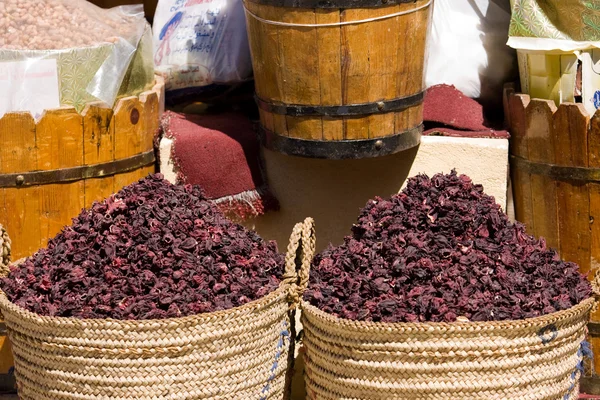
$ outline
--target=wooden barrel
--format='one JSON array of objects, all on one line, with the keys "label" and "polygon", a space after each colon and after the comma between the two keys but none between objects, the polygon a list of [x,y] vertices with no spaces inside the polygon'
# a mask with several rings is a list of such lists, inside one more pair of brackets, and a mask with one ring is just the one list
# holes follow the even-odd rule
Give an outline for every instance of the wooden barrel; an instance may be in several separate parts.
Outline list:
[{"label": "wooden barrel", "polygon": [[[516,219],[524,223],[528,233],[545,238],[549,247],[556,248],[563,259],[577,263],[585,274],[592,278],[600,267],[600,110],[591,118],[582,104],[567,103],[557,106],[550,100],[531,99],[528,95],[507,93],[506,100],[511,137],[511,167]],[[591,315],[589,327],[589,340],[594,356],[594,372],[590,368],[580,386],[583,393],[600,395],[600,311]]]},{"label": "wooden barrel", "polygon": [[12,258],[17,259],[31,255],[42,247],[78,214],[82,208],[90,206],[94,201],[103,199],[127,185],[155,171],[153,143],[155,133],[158,129],[160,102],[164,100],[164,81],[157,76],[157,82],[153,89],[138,96],[121,98],[113,109],[102,108],[97,104],[89,104],[80,115],[72,108],[63,108],[46,111],[37,124],[29,113],[7,113],[0,120],[0,224],[4,225],[12,240]]},{"label": "wooden barrel", "polygon": [[425,47],[430,18],[431,0],[244,0],[256,87],[256,96],[260,111],[262,141],[266,147],[287,154],[308,157],[335,159],[372,157],[390,154],[419,145],[422,128]]}]

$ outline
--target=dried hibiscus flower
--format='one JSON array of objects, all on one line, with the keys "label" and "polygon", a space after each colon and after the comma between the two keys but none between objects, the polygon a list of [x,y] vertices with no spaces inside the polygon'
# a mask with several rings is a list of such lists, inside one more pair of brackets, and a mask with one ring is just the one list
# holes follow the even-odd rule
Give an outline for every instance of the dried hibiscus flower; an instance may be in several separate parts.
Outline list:
[{"label": "dried hibiscus flower", "polygon": [[198,187],[172,185],[157,174],[126,187],[116,194],[84,211],[42,249],[19,266],[11,269],[9,276],[1,281],[1,286],[10,301],[40,315],[82,318],[154,319],[184,316],[232,308],[262,297],[278,287],[283,271],[284,260],[273,242],[265,242],[257,234],[229,221],[204,197]]},{"label": "dried hibiscus flower", "polygon": [[540,316],[572,307],[591,295],[591,286],[575,264],[561,261],[555,251],[548,249],[544,240],[527,235],[522,224],[511,223],[492,197],[485,194],[481,185],[473,184],[470,178],[454,171],[448,175],[438,174],[430,178],[424,175],[411,178],[403,191],[387,200],[379,198],[369,201],[342,246],[330,247],[315,257],[305,299],[318,308],[343,318],[365,321],[400,322],[453,322],[460,316],[473,321],[514,320]]}]

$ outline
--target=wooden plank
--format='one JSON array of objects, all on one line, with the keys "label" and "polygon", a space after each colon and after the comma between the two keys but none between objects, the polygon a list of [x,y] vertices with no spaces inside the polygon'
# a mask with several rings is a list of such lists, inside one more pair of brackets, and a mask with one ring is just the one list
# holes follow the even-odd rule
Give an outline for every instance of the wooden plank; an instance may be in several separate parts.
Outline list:
[{"label": "wooden plank", "polygon": [[[137,97],[128,97],[119,100],[115,108],[114,122],[115,128],[115,148],[114,152],[116,160],[131,157],[143,152],[142,145],[144,141],[146,121],[143,112],[143,105]],[[114,192],[118,191],[122,188],[142,178],[140,170],[131,172],[115,175],[115,183]],[[135,109],[139,114],[139,119],[136,121],[131,115],[135,113]]]},{"label": "wooden plank", "polygon": [[[144,131],[142,133],[141,152],[154,151],[154,139],[158,134],[160,122],[159,113],[159,99],[157,93],[153,92],[145,92],[140,95],[140,101],[142,102],[143,110],[142,116],[144,117],[145,121]],[[140,169],[139,177],[142,178],[154,173],[156,169],[156,165],[152,165]]]},{"label": "wooden plank", "polygon": [[[274,77],[271,82],[273,95],[267,98],[284,101],[284,88],[285,84],[284,77],[285,62],[283,52],[283,46],[280,38],[281,34],[279,27],[269,24],[263,24],[262,28],[266,35],[266,39],[264,42],[263,50],[265,53],[265,62],[270,64],[267,68],[268,70],[273,69]],[[275,133],[287,136],[289,135],[286,116],[284,115],[272,114],[273,128]],[[282,15],[286,12],[285,8],[261,5],[260,9],[266,19],[278,21],[282,19]]]},{"label": "wooden plank", "polygon": [[[40,214],[39,191],[38,187],[29,187],[27,188],[16,188],[0,189],[4,200],[0,205],[0,222],[7,230],[12,240],[12,254],[14,260],[31,255],[41,247],[40,229],[39,222]],[[34,120],[29,113],[10,113],[3,116],[0,120],[0,173],[12,173],[33,171],[38,169],[38,154],[36,146],[36,129]]]},{"label": "wooden plank", "polygon": [[[408,15],[409,19],[408,24],[410,31],[406,33],[412,40],[409,53],[410,55],[407,61],[408,65],[408,81],[406,87],[407,95],[415,94],[425,89],[424,85],[425,81],[424,73],[425,69],[425,54],[427,38],[427,33],[429,29],[429,18],[431,14],[431,5],[414,13]],[[407,124],[408,129],[415,127],[423,122],[422,110],[424,106],[420,105],[408,109]],[[421,0],[411,5],[414,7],[419,7],[424,5],[427,0]]]},{"label": "wooden plank", "polygon": [[[84,152],[84,165],[90,165],[112,161],[114,160],[114,110],[100,107],[99,104],[89,104],[83,112]],[[114,176],[104,178],[88,179],[84,181],[85,195],[85,207],[89,207],[94,201],[99,201],[104,199],[111,195],[114,189]]]},{"label": "wooden plank", "polygon": [[[371,43],[369,61],[370,81],[368,99],[369,103],[396,98],[397,71],[398,55],[396,50],[398,41],[397,31],[398,27],[395,17],[368,23],[368,42]],[[389,136],[395,133],[395,112],[383,114],[375,114],[368,116],[369,122],[369,134],[370,138]],[[400,6],[394,6],[371,10],[371,17],[384,16],[398,12]]]},{"label": "wooden plank", "polygon": [[[300,104],[319,105],[321,100],[319,76],[318,43],[317,28],[311,27],[279,27],[279,40],[282,52],[282,69],[284,102],[288,104]],[[322,121],[320,117],[293,117],[287,116],[286,119],[289,136],[296,138],[322,140]],[[316,24],[316,15],[313,9],[285,9],[285,12],[280,15],[280,19],[284,22],[299,24]]]},{"label": "wooden plank", "polygon": [[[533,99],[529,104],[526,110],[527,118],[527,126],[526,135],[528,143],[527,149],[528,153],[528,159],[532,161],[555,164],[554,145],[555,135],[553,131],[553,115],[557,110],[554,101]],[[544,237],[551,248],[559,249],[558,220],[557,210],[556,187],[554,180],[546,176],[530,175],[533,217],[534,235]]]},{"label": "wooden plank", "polygon": [[[561,257],[566,260],[578,263],[583,274],[590,271],[591,244],[589,218],[590,212],[589,194],[586,183],[576,182],[557,182],[558,215]],[[587,135],[589,123],[589,117],[582,104],[561,104],[554,115],[555,154],[557,165],[588,167],[588,144]]]},{"label": "wooden plank", "polygon": [[[341,29],[338,25],[331,27],[323,27],[317,29],[318,41],[318,50],[319,70],[321,105],[342,105],[342,98],[341,57],[340,51],[341,41]],[[341,140],[344,138],[343,127],[343,120],[340,118],[330,118],[324,117],[322,120],[323,140]],[[316,20],[318,24],[335,23],[340,22],[340,9],[316,9]]]},{"label": "wooden plank", "polygon": [[[424,79],[423,75],[425,55],[425,45],[431,6],[416,12],[398,17],[398,27],[397,70],[396,97],[404,97],[417,93],[424,89]],[[395,114],[395,132],[405,131],[422,123],[423,107],[419,105]],[[405,11],[419,7],[425,4],[425,0],[420,0],[414,3],[406,3],[399,6],[399,11]]]},{"label": "wooden plank", "polygon": [[[37,125],[36,133],[36,142],[38,149],[38,166],[40,170],[53,170],[74,167],[83,165],[84,157],[83,119],[72,107],[46,111]],[[84,181],[61,184],[40,185],[40,227],[43,244],[56,235],[64,226],[69,224],[72,218],[76,217],[84,207],[85,193]]]},{"label": "wooden plank", "polygon": [[503,97],[504,121],[504,125],[508,130],[511,125],[510,117],[509,102],[510,97],[515,94],[516,90],[516,83],[508,83],[504,85],[503,92]]},{"label": "wooden plank", "polygon": [[[588,278],[593,279],[595,273],[600,273],[600,263],[600,184],[594,183],[588,183],[589,194],[590,216],[590,239],[591,243],[590,264],[590,269],[592,273]],[[588,166],[591,168],[600,168],[600,111],[597,111],[590,121],[590,128],[588,132]],[[600,373],[600,338],[594,338],[595,343],[591,343],[595,352],[594,362],[597,373]],[[591,315],[591,321],[600,322],[600,309]]]},{"label": "wooden plank", "polygon": [[145,120],[145,131],[143,134],[141,144],[141,149],[143,152],[152,151],[154,148],[154,140],[158,132],[160,123],[159,112],[159,101],[158,94],[154,92],[145,92],[140,95],[140,100],[142,104],[142,116]]},{"label": "wooden plank", "polygon": [[[526,131],[527,125],[526,108],[530,101],[529,95],[516,95],[509,98],[509,107],[511,115],[511,154],[524,158],[528,158],[528,151]],[[530,176],[529,174],[518,169],[511,169],[513,185],[515,210],[516,219],[525,225],[529,233],[534,232]]]},{"label": "wooden plank", "polygon": [[[410,53],[410,46],[412,46],[412,40],[407,33],[410,27],[405,16],[396,17],[397,53],[396,57],[397,61],[397,66],[396,97],[405,97],[408,93],[408,86],[409,64],[407,60]],[[395,131],[399,132],[407,130],[409,123],[408,114],[406,110],[395,113]],[[415,6],[412,4],[402,4],[398,6],[400,12]]]},{"label": "wooden plank", "polygon": [[[367,39],[369,35],[369,23],[345,25],[341,27],[342,83],[342,100],[344,105],[364,103],[369,102],[370,70],[369,58],[371,50],[371,45]],[[344,122],[344,139],[368,139],[370,130],[368,118],[362,117],[345,117]],[[346,9],[341,12],[341,22],[354,21],[370,18],[371,10],[367,9]]]},{"label": "wooden plank", "polygon": [[[252,67],[254,74],[256,92],[260,97],[271,98],[276,94],[274,87],[277,83],[276,78],[275,71],[272,67],[274,61],[273,57],[277,52],[272,52],[274,48],[268,49],[266,46],[267,41],[271,41],[271,44],[277,44],[277,31],[268,33],[267,29],[271,24],[263,24],[255,18],[250,15],[246,14],[246,21],[248,32],[248,42],[250,45],[250,53],[252,56]],[[260,5],[251,1],[244,1],[244,4],[252,14],[260,16],[264,18],[264,15],[260,8]],[[271,53],[267,52],[271,49]]]},{"label": "wooden plank", "polygon": [[[246,14],[248,36],[253,65],[253,70],[255,81],[255,89],[258,96],[265,99],[273,99],[277,92],[277,87],[276,68],[278,55],[277,28],[267,24],[263,24],[250,15]],[[272,114],[259,109],[261,125],[267,129],[273,131],[274,129]],[[262,6],[256,3],[249,1],[245,1],[245,5],[249,11],[256,15],[262,15]],[[271,47],[266,46],[266,42],[270,42]],[[269,31],[270,27],[274,28]]]}]

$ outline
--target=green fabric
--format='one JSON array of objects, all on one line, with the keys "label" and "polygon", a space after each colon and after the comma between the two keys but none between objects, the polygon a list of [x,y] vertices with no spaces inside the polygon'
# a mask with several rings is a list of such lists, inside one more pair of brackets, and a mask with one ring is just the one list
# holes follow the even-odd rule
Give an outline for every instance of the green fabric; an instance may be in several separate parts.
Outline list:
[{"label": "green fabric", "polygon": [[141,39],[137,50],[133,58],[130,66],[124,78],[118,95],[119,97],[137,95],[146,90],[151,89],[154,84],[154,68],[152,35],[152,31],[149,27],[145,32]]},{"label": "green fabric", "polygon": [[582,42],[593,41],[600,41],[600,0],[514,0],[512,8],[512,15],[509,33],[510,37],[527,37],[557,39],[569,40]]}]

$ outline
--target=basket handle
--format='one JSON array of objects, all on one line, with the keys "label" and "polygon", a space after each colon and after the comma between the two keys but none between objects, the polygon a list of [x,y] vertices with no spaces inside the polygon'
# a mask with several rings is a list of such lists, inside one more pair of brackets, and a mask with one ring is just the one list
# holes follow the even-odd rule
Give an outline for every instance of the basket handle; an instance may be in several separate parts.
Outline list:
[{"label": "basket handle", "polygon": [[289,285],[288,301],[289,301],[291,308],[295,308],[299,302],[302,295],[308,284],[311,264],[315,251],[315,226],[314,221],[311,217],[304,219],[304,222],[296,224],[291,234],[285,260],[285,270],[283,282]]},{"label": "basket handle", "polygon": [[595,300],[594,304],[591,311],[593,315],[593,313],[595,313],[600,305],[600,268],[596,269],[593,273],[593,277],[591,281],[592,294]]},{"label": "basket handle", "polygon": [[[8,266],[10,265],[11,257],[11,240],[7,232],[4,227],[0,223],[0,276],[4,277],[9,274],[9,270]],[[7,262],[4,261],[5,257]]]}]

